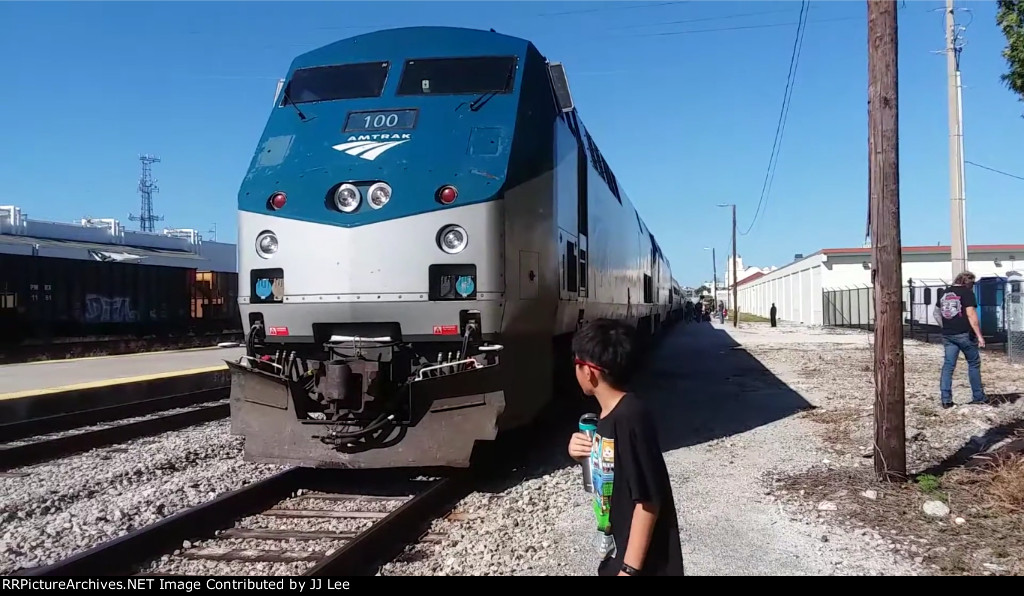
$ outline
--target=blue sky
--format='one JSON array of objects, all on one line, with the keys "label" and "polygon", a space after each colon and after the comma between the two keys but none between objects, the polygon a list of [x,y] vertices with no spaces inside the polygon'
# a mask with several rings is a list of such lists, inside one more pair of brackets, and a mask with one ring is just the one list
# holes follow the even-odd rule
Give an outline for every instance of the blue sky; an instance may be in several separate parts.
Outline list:
[{"label": "blue sky", "polygon": [[[156,212],[167,217],[160,225],[208,230],[217,224],[219,240],[235,242],[236,193],[271,108],[276,83],[296,55],[344,37],[388,27],[443,24],[496,30],[532,40],[550,60],[564,62],[580,113],[618,177],[673,263],[674,274],[685,285],[711,277],[710,245],[716,247],[721,275],[730,241],[730,214],[715,203],[737,203],[740,233],[748,229],[760,197],[784,91],[800,2],[715,2],[450,2],[342,2],[0,3],[0,73],[6,86],[1,121],[0,176],[5,196],[0,203],[20,205],[32,218],[69,221],[84,217],[117,217],[131,229],[128,212],[138,213],[139,153],[158,154]],[[867,207],[866,118],[867,69],[865,1],[812,1],[780,155],[766,208],[748,234],[739,236],[739,252],[747,265],[780,265],[824,247],[858,246],[863,242]],[[900,12],[900,101],[902,232],[905,246],[950,242],[946,83],[942,2],[906,1]],[[995,2],[958,2],[966,29],[962,62],[965,150],[967,160],[1024,176],[1024,105],[999,82],[1006,65],[999,53],[1006,42],[994,23]],[[1024,181],[967,165],[967,237],[971,244],[1021,242],[1020,218]]]}]

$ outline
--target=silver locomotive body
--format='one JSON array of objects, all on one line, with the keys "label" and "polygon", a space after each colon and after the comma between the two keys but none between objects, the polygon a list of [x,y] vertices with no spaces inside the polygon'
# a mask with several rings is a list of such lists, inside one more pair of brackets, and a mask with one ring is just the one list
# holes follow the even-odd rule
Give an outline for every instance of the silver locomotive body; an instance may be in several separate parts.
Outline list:
[{"label": "silver locomotive body", "polygon": [[[403,58],[406,70],[433,44],[448,44],[434,53],[469,52],[488,57],[513,49],[518,52],[508,87],[491,94],[490,104],[474,109],[485,95],[420,97],[418,128],[403,137],[354,137],[307,142],[326,115],[324,104],[294,106],[314,113],[294,120],[291,106],[277,105],[239,198],[240,310],[249,327],[247,356],[232,367],[231,432],[244,435],[246,460],[312,467],[365,468],[467,466],[476,443],[531,422],[553,398],[576,399],[576,395],[553,396],[553,380],[560,370],[571,370],[571,334],[588,319],[607,317],[632,321],[644,335],[653,335],[676,311],[670,266],[577,116],[560,66],[548,64],[529,42],[491,33],[442,28],[419,28],[369,34]],[[330,215],[315,210],[319,157],[283,173],[278,165],[288,152],[314,155],[325,147],[351,156],[357,165],[323,168],[333,178],[325,200]],[[448,154],[417,135],[426,128],[433,139],[450,137],[442,146],[458,148]],[[428,195],[429,208],[408,199]],[[379,108],[381,100],[354,112]],[[357,208],[344,202],[357,194]]]}]

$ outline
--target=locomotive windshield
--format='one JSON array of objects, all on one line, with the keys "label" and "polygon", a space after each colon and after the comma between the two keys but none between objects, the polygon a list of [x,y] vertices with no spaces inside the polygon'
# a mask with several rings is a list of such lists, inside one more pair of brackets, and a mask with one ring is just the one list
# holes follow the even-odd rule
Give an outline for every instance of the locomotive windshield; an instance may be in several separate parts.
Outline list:
[{"label": "locomotive windshield", "polygon": [[420,59],[407,61],[397,91],[397,95],[451,95],[493,93],[509,93],[512,89],[517,58],[513,55],[499,57],[484,57],[433,59]]},{"label": "locomotive windshield", "polygon": [[374,62],[298,69],[285,89],[282,105],[350,99],[380,97],[389,71],[389,62]]}]

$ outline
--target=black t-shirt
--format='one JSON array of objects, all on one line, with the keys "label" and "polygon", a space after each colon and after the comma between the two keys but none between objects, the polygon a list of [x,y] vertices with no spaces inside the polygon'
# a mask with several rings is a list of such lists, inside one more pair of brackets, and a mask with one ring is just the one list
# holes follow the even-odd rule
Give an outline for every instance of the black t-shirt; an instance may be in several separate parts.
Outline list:
[{"label": "black t-shirt", "polygon": [[599,566],[599,576],[613,576],[619,573],[627,549],[635,503],[646,502],[658,505],[659,511],[645,559],[639,575],[680,576],[684,574],[677,516],[669,477],[652,419],[639,399],[632,393],[625,395],[609,414],[598,422],[590,461],[594,486],[595,508],[599,531],[611,531],[615,544],[614,555],[603,560]]},{"label": "black t-shirt", "polygon": [[941,291],[936,304],[940,314],[942,325],[942,334],[947,335],[955,335],[973,332],[964,310],[968,307],[978,307],[973,291],[963,286],[950,286]]}]

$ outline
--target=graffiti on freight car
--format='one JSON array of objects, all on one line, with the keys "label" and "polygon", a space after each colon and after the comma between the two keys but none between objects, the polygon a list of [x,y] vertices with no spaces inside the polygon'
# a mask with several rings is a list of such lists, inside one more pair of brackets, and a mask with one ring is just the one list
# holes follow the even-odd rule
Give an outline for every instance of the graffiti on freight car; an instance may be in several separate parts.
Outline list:
[{"label": "graffiti on freight car", "polygon": [[84,320],[89,323],[122,323],[135,322],[139,320],[138,312],[131,307],[131,299],[126,297],[109,297],[88,293],[85,297],[85,307]]}]

